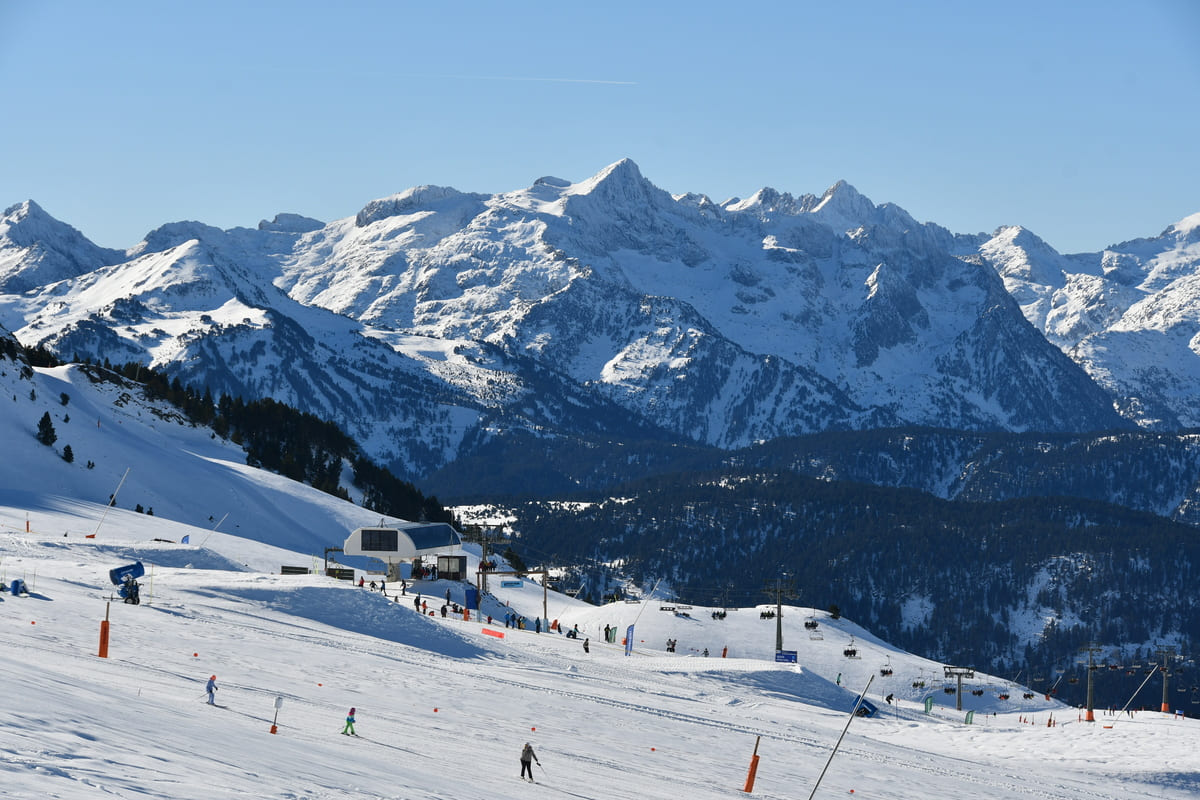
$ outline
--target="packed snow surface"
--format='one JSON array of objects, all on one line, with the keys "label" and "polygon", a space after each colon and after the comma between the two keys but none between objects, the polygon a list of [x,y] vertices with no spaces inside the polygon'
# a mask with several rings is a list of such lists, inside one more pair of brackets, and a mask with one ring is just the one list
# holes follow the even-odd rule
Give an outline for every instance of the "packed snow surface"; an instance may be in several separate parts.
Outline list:
[{"label": "packed snow surface", "polygon": [[[93,509],[64,502],[28,511],[6,500],[0,504],[0,567],[6,583],[24,580],[30,594],[0,599],[0,663],[6,686],[0,742],[0,786],[5,797],[272,798],[530,798],[706,798],[741,796],[756,741],[760,758],[753,795],[772,798],[808,796],[863,687],[880,712],[854,721],[817,795],[872,798],[1192,798],[1200,788],[1200,722],[1151,711],[1079,722],[1079,712],[992,678],[969,681],[963,708],[977,710],[971,725],[943,689],[940,665],[893,649],[847,621],[806,609],[783,607],[784,647],[798,651],[798,665],[774,663],[776,620],[762,617],[767,607],[728,610],[726,618],[659,600],[592,607],[519,579],[520,587],[503,587],[495,575],[483,610],[494,622],[439,612],[447,591],[461,604],[466,583],[446,581],[387,586],[387,594],[318,575],[279,575],[244,568],[247,562],[311,563],[313,557],[194,527],[181,545],[183,527],[115,508],[97,529]],[[107,571],[137,559],[146,565],[141,606],[116,599]],[[501,619],[508,609],[531,621],[543,611],[565,628],[578,625],[590,648],[562,633],[509,629]],[[518,752],[528,740],[539,756],[536,787],[518,781]],[[339,735],[350,707],[356,708],[358,738]],[[101,621],[111,625],[108,658],[98,657]],[[205,704],[204,683],[216,674],[218,706]],[[414,609],[414,591],[438,613],[428,617]],[[618,628],[617,643],[601,642],[604,625]],[[619,642],[635,623],[631,655]],[[679,641],[674,655],[664,651],[668,637]],[[931,714],[923,713],[926,695],[937,702]]]}]

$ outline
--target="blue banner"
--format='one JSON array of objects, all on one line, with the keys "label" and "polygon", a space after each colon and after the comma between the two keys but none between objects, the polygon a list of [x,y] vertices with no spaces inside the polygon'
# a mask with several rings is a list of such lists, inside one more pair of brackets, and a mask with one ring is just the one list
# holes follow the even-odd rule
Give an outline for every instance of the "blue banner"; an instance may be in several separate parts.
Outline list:
[{"label": "blue banner", "polygon": [[634,637],[634,625],[632,624],[627,628],[625,640],[625,655],[629,657],[632,653]]}]

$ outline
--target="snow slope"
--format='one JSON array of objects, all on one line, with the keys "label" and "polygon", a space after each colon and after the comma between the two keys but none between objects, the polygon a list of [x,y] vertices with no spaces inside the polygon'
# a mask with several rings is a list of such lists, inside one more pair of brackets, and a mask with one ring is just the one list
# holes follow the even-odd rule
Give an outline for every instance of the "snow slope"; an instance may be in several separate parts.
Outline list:
[{"label": "snow slope", "polygon": [[[824,639],[808,639],[805,609],[784,607],[785,645],[801,652],[799,666],[777,664],[763,656],[774,647],[774,623],[745,608],[714,621],[708,608],[662,610],[659,601],[591,607],[551,594],[549,611],[591,635],[590,654],[566,636],[419,615],[410,602],[319,576],[283,576],[248,570],[241,563],[287,558],[247,539],[213,535],[206,548],[153,541],[184,528],[118,508],[93,539],[60,533],[86,528],[89,509],[69,503],[29,512],[5,499],[0,507],[0,573],[27,581],[30,595],[0,598],[0,665],[7,691],[0,715],[0,787],[8,798],[63,798],[410,798],[709,798],[741,796],[755,742],[761,759],[753,794],[770,798],[806,796],[828,759],[859,689],[874,675],[869,695],[883,710],[875,718],[855,720],[817,795],[874,798],[1184,798],[1200,792],[1200,723],[1156,713],[1078,723],[1076,711],[1039,699],[1001,702],[991,681],[984,696],[964,698],[980,708],[972,726],[948,706],[938,680],[926,691],[940,704],[927,716],[910,684],[939,666],[891,649],[849,623],[817,616]],[[108,570],[137,557],[153,567],[141,606],[109,603]],[[622,628],[637,617],[633,655],[597,641],[597,629],[612,622]],[[523,615],[539,614],[543,592],[527,583],[502,598]],[[517,753],[528,740],[541,760],[536,787],[518,782]],[[446,582],[416,585],[428,597],[461,599],[463,585]],[[356,707],[358,739],[338,735],[347,708]],[[109,658],[97,657],[100,620],[110,618]],[[217,675],[219,708],[203,703],[204,681]],[[730,658],[698,656],[694,649],[728,644]],[[851,634],[863,658],[853,662],[841,655]],[[680,652],[670,656],[661,648],[667,636],[679,638]],[[901,699],[892,707],[878,699],[891,690]],[[895,671],[889,679],[877,676],[883,662]]]}]

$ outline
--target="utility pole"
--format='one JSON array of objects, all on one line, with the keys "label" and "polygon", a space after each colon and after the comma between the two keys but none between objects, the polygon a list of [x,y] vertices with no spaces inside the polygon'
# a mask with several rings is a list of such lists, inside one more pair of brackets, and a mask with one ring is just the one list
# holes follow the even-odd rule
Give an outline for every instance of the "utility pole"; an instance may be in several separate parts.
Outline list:
[{"label": "utility pole", "polygon": [[783,649],[782,622],[782,599],[792,599],[797,596],[794,587],[794,582],[787,580],[788,573],[784,572],[772,583],[768,583],[764,589],[768,596],[773,596],[776,604],[776,651],[780,653]]}]

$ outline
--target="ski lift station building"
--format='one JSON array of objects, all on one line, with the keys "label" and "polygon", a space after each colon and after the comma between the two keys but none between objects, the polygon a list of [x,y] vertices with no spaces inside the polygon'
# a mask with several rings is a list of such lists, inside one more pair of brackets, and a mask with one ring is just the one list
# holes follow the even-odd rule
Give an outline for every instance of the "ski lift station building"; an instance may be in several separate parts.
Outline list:
[{"label": "ski lift station building", "polygon": [[401,522],[389,527],[382,526],[354,529],[344,542],[343,551],[344,555],[372,557],[387,563],[389,579],[399,580],[399,565],[427,556],[437,556],[439,573],[453,571],[443,567],[443,559],[451,560],[456,567],[461,558],[461,571],[465,572],[465,556],[449,555],[461,549],[461,534],[447,523],[413,522]]}]

